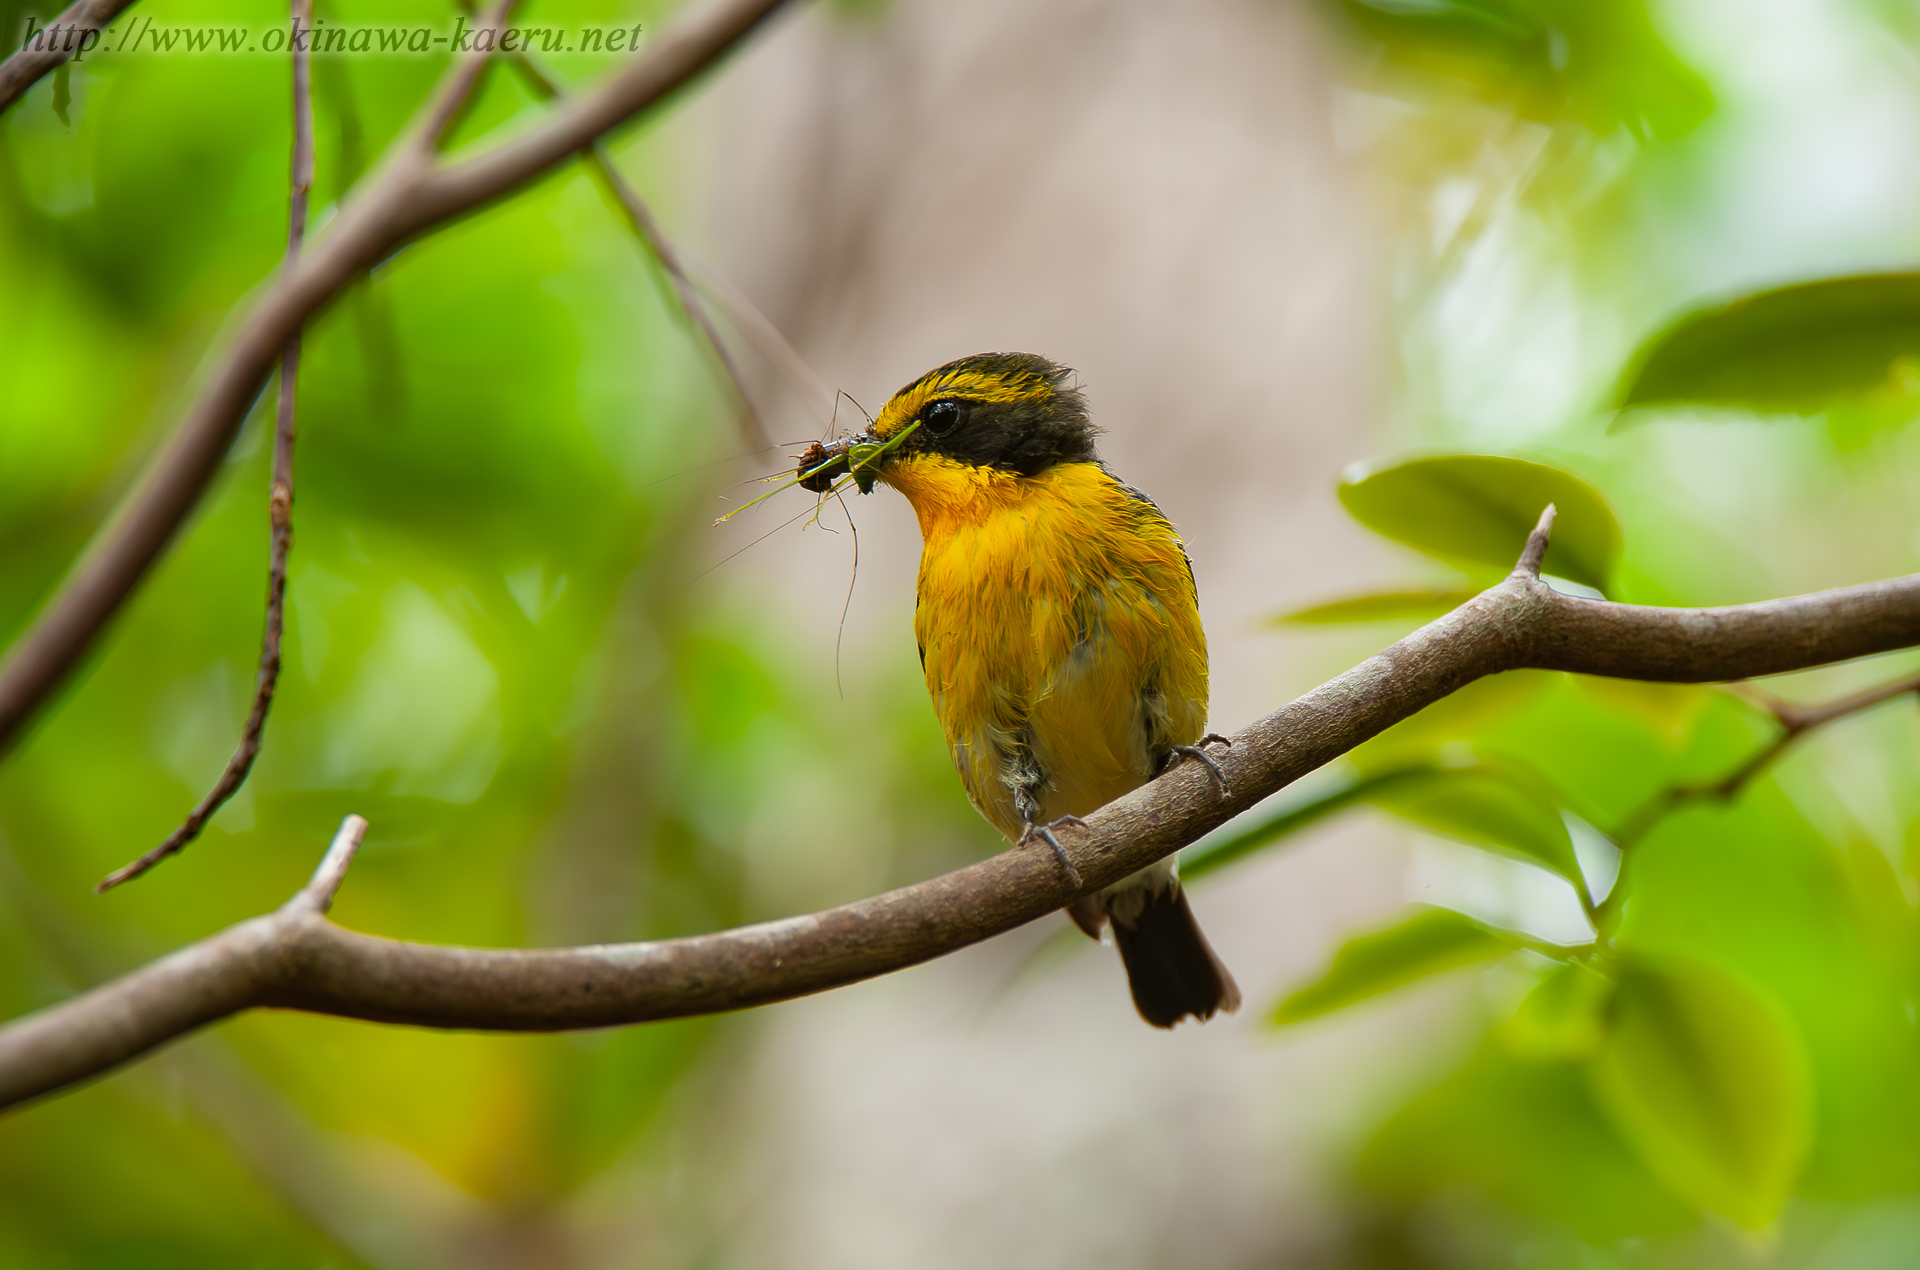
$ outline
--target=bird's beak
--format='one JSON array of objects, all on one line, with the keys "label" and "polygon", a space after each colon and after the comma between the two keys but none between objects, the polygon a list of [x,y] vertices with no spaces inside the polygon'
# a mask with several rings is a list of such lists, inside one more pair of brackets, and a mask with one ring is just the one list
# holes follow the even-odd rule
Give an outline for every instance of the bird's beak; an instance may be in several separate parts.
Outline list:
[{"label": "bird's beak", "polygon": [[803,489],[818,493],[829,492],[839,479],[851,474],[864,493],[870,492],[878,466],[885,460],[880,441],[870,431],[825,442],[814,442],[798,459],[799,484]]}]

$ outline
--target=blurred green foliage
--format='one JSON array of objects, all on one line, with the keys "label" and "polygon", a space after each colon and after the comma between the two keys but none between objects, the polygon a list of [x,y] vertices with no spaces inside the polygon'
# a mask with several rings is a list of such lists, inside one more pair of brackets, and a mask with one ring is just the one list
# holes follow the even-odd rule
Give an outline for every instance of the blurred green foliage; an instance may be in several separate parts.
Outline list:
[{"label": "blurred green foliage", "polygon": [[[1527,672],[1479,682],[1359,748],[1324,792],[1204,841],[1191,855],[1204,868],[1260,850],[1350,807],[1372,806],[1467,847],[1519,860],[1566,888],[1546,940],[1539,910],[1411,906],[1399,921],[1358,933],[1272,1008],[1279,1026],[1319,1028],[1403,985],[1477,965],[1478,992],[1452,998],[1475,1023],[1467,1051],[1385,1115],[1352,1160],[1356,1264],[1371,1267],[1894,1267],[1920,1258],[1917,1154],[1920,970],[1920,732],[1912,695],[1831,724],[1729,784],[1781,741],[1781,723],[1730,688],[1637,684]],[[1424,411],[1417,460],[1366,465],[1338,488],[1358,521],[1457,570],[1447,581],[1386,580],[1380,591],[1283,615],[1284,628],[1325,630],[1343,621],[1372,646],[1498,579],[1541,501],[1561,503],[1560,527],[1600,533],[1547,571],[1638,603],[1719,604],[1801,589],[1850,581],[1917,568],[1913,515],[1913,275],[1851,271],[1782,288],[1717,287],[1729,299],[1702,309],[1677,238],[1699,258],[1748,211],[1744,187],[1711,201],[1726,153],[1692,136],[1712,96],[1658,41],[1638,4],[1580,6],[1582,20],[1640,36],[1585,45],[1608,68],[1572,85],[1579,44],[1556,5],[1374,4],[1353,0],[1338,8],[1404,77],[1362,68],[1359,82],[1398,91],[1414,108],[1373,147],[1384,173],[1407,186],[1407,401]],[[1482,395],[1537,417],[1502,425],[1444,415],[1459,362],[1477,354],[1497,373],[1526,365],[1513,349],[1554,306],[1511,285],[1520,274],[1554,294],[1589,347],[1556,363],[1567,389]],[[1904,654],[1789,679],[1782,692],[1812,702],[1913,672]],[[1783,527],[1768,543],[1819,542],[1797,561],[1733,541],[1768,520]],[[1567,137],[1624,128],[1648,149],[1635,155]],[[1549,127],[1533,152],[1514,139],[1513,117]],[[1770,139],[1749,107],[1725,127]],[[1442,323],[1471,313],[1478,349]],[[1503,167],[1485,157],[1506,147],[1539,157]],[[1416,156],[1410,142],[1437,137],[1447,146]],[[1527,460],[1488,457],[1502,441]]]},{"label": "blurred green foliage", "polygon": [[1554,504],[1557,514],[1543,572],[1603,591],[1620,552],[1620,529],[1604,498],[1585,481],[1547,465],[1495,455],[1444,455],[1412,459],[1386,466],[1349,472],[1337,488],[1342,504],[1360,522],[1390,538],[1442,557],[1510,570],[1545,508]]},{"label": "blurred green foliage", "polygon": [[1693,403],[1759,411],[1816,412],[1835,404],[1865,397],[1902,398],[1909,416],[1918,408],[1911,401],[1920,390],[1920,275],[1903,273],[1824,279],[1744,296],[1686,317],[1648,343],[1628,372],[1617,395],[1618,404],[1625,408]]},{"label": "blurred green foliage", "polygon": [[[1920,924],[1904,857],[1893,862],[1850,830],[1835,840],[1814,830],[1766,772],[1722,794],[1718,787],[1782,734],[1771,715],[1726,689],[1623,683],[1527,672],[1481,681],[1359,748],[1346,764],[1359,774],[1346,787],[1195,852],[1202,869],[1224,851],[1238,856],[1363,800],[1455,841],[1521,860],[1563,879],[1593,926],[1588,942],[1560,946],[1447,910],[1418,905],[1394,925],[1358,936],[1275,1008],[1276,1023],[1293,1026],[1455,967],[1515,957],[1537,986],[1488,1022],[1488,1040],[1466,1069],[1390,1122],[1359,1174],[1373,1190],[1407,1204],[1467,1183],[1494,1200],[1602,1245],[1685,1230],[1681,1211],[1713,1214],[1754,1231],[1774,1227],[1793,1193],[1865,1199],[1906,1193],[1919,1182],[1905,1137],[1920,1111],[1908,1079],[1920,1051],[1912,1014]],[[1411,515],[1390,522],[1392,535],[1435,552],[1540,484],[1540,464],[1489,465],[1473,456],[1488,485],[1479,516],[1432,517],[1426,542]],[[1569,826],[1603,826],[1617,876],[1594,877],[1595,861],[1576,858]]]},{"label": "blurred green foliage", "polygon": [[1271,620],[1274,625],[1290,624],[1307,626],[1336,625],[1366,621],[1383,621],[1396,622],[1411,619],[1429,620],[1453,609],[1472,598],[1475,592],[1454,588],[1426,588],[1428,589],[1385,592],[1333,601],[1282,614]]},{"label": "blurred green foliage", "polygon": [[[20,1015],[281,901],[298,886],[349,809],[374,826],[335,912],[345,924],[405,938],[507,947],[684,935],[856,898],[894,881],[893,834],[925,844],[905,873],[967,859],[989,836],[957,791],[912,665],[911,643],[870,664],[844,710],[818,665],[798,666],[725,569],[705,578],[716,487],[778,463],[708,465],[741,451],[729,397],[648,260],[593,180],[571,168],[384,261],[309,328],[304,354],[286,664],[262,757],[248,784],[181,859],[102,899],[88,893],[98,876],[163,838],[225,765],[251,690],[265,588],[269,411],[256,408],[204,507],[75,680],[0,768],[0,1017]],[[262,1013],[0,1124],[0,1266],[430,1266],[475,1243],[540,1251],[576,1240],[609,1185],[641,1193],[617,1249],[637,1264],[701,1229],[694,1215],[648,1225],[647,1207],[672,1204],[673,1144],[705,1114],[675,1091],[726,1064],[751,1020],[705,1020],[570,1037],[475,1037]],[[70,129],[53,112],[51,78],[0,119],[0,521],[0,643],[15,636],[175,418],[229,312],[278,263],[286,232],[289,86],[282,58],[99,57],[72,71]],[[444,60],[397,57],[317,60],[318,225],[414,110]],[[492,74],[459,131],[470,142],[543,109],[510,74]],[[284,11],[254,0],[152,6],[156,21],[284,23]],[[449,6],[321,1],[323,19],[450,24]],[[656,22],[662,7],[583,0],[543,20]],[[615,150],[645,184],[672,184],[645,128]],[[843,763],[864,771],[864,794],[803,825]],[[851,814],[876,828],[852,848],[831,828]],[[611,60],[554,58],[576,83]]]},{"label": "blurred green foliage", "polygon": [[[225,763],[251,680],[265,557],[265,446],[252,419],[209,502],[85,671],[0,770],[0,1015],[18,1015],[282,899],[300,883],[344,811],[368,814],[375,831],[338,908],[344,923],[411,938],[509,946],[682,934],[848,899],[990,840],[957,792],[908,656],[867,667],[848,710],[821,710],[825,675],[796,665],[722,573],[691,603],[718,459],[738,448],[706,361],[593,182],[569,171],[384,261],[308,332],[287,674],[254,779],[184,858],[100,902],[87,886],[167,832]],[[1189,851],[1193,879],[1361,806],[1547,878],[1587,931],[1580,940],[1426,905],[1329,953],[1326,970],[1269,1007],[1280,1025],[1321,1027],[1404,986],[1479,965],[1469,1051],[1383,1115],[1350,1162],[1356,1265],[1736,1266],[1770,1246],[1781,1265],[1902,1265],[1920,1248],[1919,797],[1912,700],[1828,726],[1725,798],[1685,793],[1736,773],[1779,736],[1772,716],[1732,690],[1513,673],[1475,684],[1359,748],[1323,786]],[[427,1265],[461,1241],[565,1242],[611,1177],[670,1206],[675,1150],[700,1114],[677,1095],[732,1060],[747,1018],[538,1039],[450,1035],[260,1014],[0,1125],[0,1266]],[[1886,545],[1821,584],[1916,566],[1906,487],[1871,480],[1910,466],[1911,279],[1846,275],[1695,312],[1604,367],[1646,427],[1605,438],[1598,406],[1501,447],[1459,417],[1427,422],[1420,456],[1356,472],[1339,493],[1359,522],[1458,571],[1290,614],[1292,624],[1381,629],[1436,615],[1508,569],[1545,501],[1561,509],[1547,572],[1624,599],[1696,604],[1777,594],[1798,574],[1708,524],[1698,474],[1718,470],[1770,521],[1804,511],[1833,471],[1858,485]],[[278,261],[285,221],[286,70],[271,59],[95,59],[0,118],[0,639],[16,634],[170,423],[227,314]],[[1335,6],[1420,109],[1445,116],[1462,97],[1490,115],[1437,165],[1499,143],[1511,118],[1652,146],[1697,136],[1716,99],[1633,0],[1342,0]],[[372,162],[433,79],[429,60],[320,60],[318,219]],[[1888,403],[1867,430],[1803,428],[1757,458],[1750,427],[1686,433],[1685,406],[1839,415]],[[1607,150],[1568,144],[1555,161],[1583,181],[1515,184],[1568,207],[1632,207]],[[459,134],[471,142],[542,109],[508,76],[493,76]],[[1497,188],[1433,239],[1440,278],[1508,200]],[[1814,699],[1912,668],[1911,655],[1807,677],[1788,689]],[[159,12],[169,20],[280,21],[254,0],[208,0]],[[340,2],[323,17],[441,22],[443,6]],[[652,19],[656,10],[582,0],[555,20]],[[643,130],[619,158],[647,178],[671,173]],[[806,825],[869,823],[870,857]],[[823,774],[826,755],[863,773],[856,807]],[[1686,186],[1701,159],[1674,148],[1664,180]],[[934,842],[931,859],[895,861],[904,841]],[[1611,312],[1617,294],[1581,293],[1582,311]],[[556,58],[576,82],[599,64]]]},{"label": "blurred green foliage", "polygon": [[1323,976],[1291,993],[1274,1008],[1273,1021],[1283,1025],[1302,1022],[1363,1001],[1432,974],[1495,959],[1526,946],[1529,941],[1448,909],[1417,905],[1405,916],[1383,929],[1355,938],[1341,948]]},{"label": "blurred green foliage", "polygon": [[1695,127],[1710,113],[1714,99],[1704,81],[1665,47],[1640,0],[1336,0],[1338,12],[1395,64],[1419,74],[1465,84],[1488,101],[1541,121],[1569,118],[1600,134],[1623,129],[1640,138],[1674,139]]}]

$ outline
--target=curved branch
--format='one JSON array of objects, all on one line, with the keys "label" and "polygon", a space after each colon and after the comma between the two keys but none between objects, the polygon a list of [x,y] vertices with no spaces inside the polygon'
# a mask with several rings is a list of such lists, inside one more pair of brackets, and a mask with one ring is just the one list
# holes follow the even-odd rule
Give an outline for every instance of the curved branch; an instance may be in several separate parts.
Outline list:
[{"label": "curved branch", "polygon": [[[1075,895],[1046,847],[1017,848],[939,878],[814,914],[685,939],[538,951],[487,950],[413,944],[346,931],[326,921],[311,893],[337,885],[348,858],[342,838],[321,868],[327,878],[275,913],[240,924],[96,990],[0,1029],[0,1106],[11,1105],[89,1077],[204,1024],[248,1007],[269,1006],[432,1027],[518,1031],[588,1028],[734,1010],[815,993],[923,962],[1019,926],[1065,906]],[[1241,732],[1220,759],[1233,792],[1225,798],[1199,765],[1181,765],[1058,835],[1088,889],[1102,888],[1179,849],[1290,783],[1474,679],[1519,668],[1570,670],[1637,678],[1704,681],[1780,672],[1920,644],[1920,576],[1722,610],[1647,609],[1560,596],[1522,567],[1504,582]]]},{"label": "curved branch", "polygon": [[[174,434],[139,484],[0,664],[0,750],[4,750],[57,685],[75,667],[162,552],[204,493],[286,342],[351,282],[413,236],[502,196],[588,147],[596,137],[666,98],[715,62],[784,2],[780,0],[711,0],[678,18],[622,69],[588,93],[570,99],[540,126],[455,164],[438,165],[434,149],[468,96],[488,53],[460,55],[418,119],[291,269],[271,282],[238,325],[236,337],[209,374]],[[475,28],[501,24],[505,6],[497,5]]]},{"label": "curved branch", "polygon": [[41,78],[72,58],[84,38],[101,31],[135,1],[131,0],[78,0],[41,30],[43,34],[39,47],[22,47],[0,63],[0,113],[4,112]]},{"label": "curved branch", "polygon": [[[321,921],[368,827],[364,818],[346,817],[310,882],[277,912],[244,922],[63,1003],[8,1026],[0,1036],[0,1107],[109,1069],[172,1038],[256,1004],[293,963],[294,945],[286,935],[304,921]],[[42,1083],[58,1073],[56,1084]]]}]

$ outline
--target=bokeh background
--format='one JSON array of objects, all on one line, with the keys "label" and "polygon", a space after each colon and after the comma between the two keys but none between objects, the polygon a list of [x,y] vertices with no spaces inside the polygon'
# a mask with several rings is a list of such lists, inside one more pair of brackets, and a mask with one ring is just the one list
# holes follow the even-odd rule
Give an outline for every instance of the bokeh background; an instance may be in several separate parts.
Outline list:
[{"label": "bokeh background", "polygon": [[[1473,586],[1492,576],[1394,545],[1350,518],[1334,492],[1349,465],[1445,451],[1523,456],[1578,474],[1612,505],[1624,544],[1608,593],[1645,604],[1732,604],[1920,569],[1920,452],[1910,374],[1856,402],[1792,412],[1611,409],[1622,370],[1648,335],[1700,302],[1812,277],[1912,267],[1920,250],[1920,16],[1894,0],[1056,1],[849,0],[794,10],[613,150],[674,235],[756,301],[832,389],[872,408],[925,368],[982,349],[1033,349],[1081,371],[1114,469],[1154,494],[1190,542],[1214,661],[1213,727],[1237,730],[1415,624],[1275,624],[1274,616],[1364,592]],[[1794,1040],[1793,1124],[1753,1148],[1785,1161],[1755,1218],[1611,1111],[1576,1050],[1515,1027],[1549,961],[1524,952],[1283,1028],[1271,1011],[1350,939],[1423,902],[1559,944],[1591,937],[1567,881],[1363,801],[1199,880],[1194,903],[1249,999],[1239,1016],[1162,1035],[1133,1017],[1116,957],[1044,924],[890,979],[739,1016],[551,1038],[456,1035],[258,1012],[0,1122],[0,1264],[36,1267],[1527,1267],[1901,1267],[1920,1257],[1916,725],[1911,700],[1833,725],[1729,803],[1687,807],[1642,843],[1633,937],[1741,981]],[[958,866],[1000,845],[961,795],[924,695],[909,633],[917,532],[886,490],[802,526],[797,491],[712,528],[791,452],[744,454],[731,391],[599,185],[572,169],[395,254],[313,326],[303,367],[288,662],[259,768],[201,841],[142,881],[95,899],[92,882],[165,836],[221,770],[247,705],[263,595],[268,420],[256,410],[211,497],[95,655],[0,767],[0,1014],[20,1015],[285,899],[349,810],[374,826],[334,913],[347,926],[400,938],[512,946],[674,936],[824,907]],[[0,639],[18,632],[167,431],[239,302],[275,267],[285,235],[288,67],[273,57],[95,57],[70,74],[63,122],[50,79],[0,119]],[[1481,686],[1277,800],[1288,806],[1395,762],[1527,762],[1553,784],[1596,895],[1618,865],[1604,837],[1657,790],[1726,773],[1768,738],[1765,717],[1725,690],[1627,687],[1538,674]],[[441,69],[431,58],[318,59],[318,221],[378,156]],[[826,435],[831,411],[739,345],[753,399],[782,443]],[[496,71],[458,138],[473,145],[546,109]],[[141,0],[155,23],[284,21],[259,0]],[[320,0],[322,19],[448,24],[435,0]],[[664,6],[539,0],[530,22],[664,22]],[[1895,656],[1772,685],[1814,700],[1912,668]],[[558,78],[585,84],[611,61],[555,55]],[[0,5],[9,39],[33,6]]]}]

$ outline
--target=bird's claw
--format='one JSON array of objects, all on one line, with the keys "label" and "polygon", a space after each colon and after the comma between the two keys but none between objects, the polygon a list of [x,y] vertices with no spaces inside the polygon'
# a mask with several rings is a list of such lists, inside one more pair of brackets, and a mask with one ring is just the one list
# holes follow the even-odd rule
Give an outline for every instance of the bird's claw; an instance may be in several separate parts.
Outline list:
[{"label": "bird's claw", "polygon": [[1064,816],[1044,825],[1030,822],[1025,826],[1019,843],[1025,845],[1036,837],[1047,843],[1065,872],[1073,889],[1078,890],[1083,885],[1081,875],[1053,833],[1054,828],[1067,825],[1084,828],[1087,822],[1076,816]]},{"label": "bird's claw", "polygon": [[1231,749],[1232,739],[1216,733],[1208,733],[1194,745],[1175,745],[1171,747],[1168,757],[1162,768],[1163,773],[1182,757],[1197,759],[1206,765],[1217,784],[1222,797],[1231,796],[1231,786],[1218,762],[1210,755],[1206,753],[1204,747],[1211,742],[1219,742]]}]

